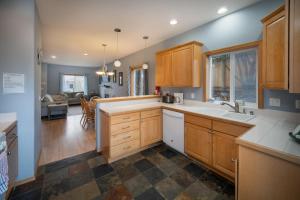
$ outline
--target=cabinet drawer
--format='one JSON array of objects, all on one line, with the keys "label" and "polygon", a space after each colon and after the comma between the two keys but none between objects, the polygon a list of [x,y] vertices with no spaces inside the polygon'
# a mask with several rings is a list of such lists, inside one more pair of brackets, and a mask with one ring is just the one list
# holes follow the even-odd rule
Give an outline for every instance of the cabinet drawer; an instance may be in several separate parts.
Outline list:
[{"label": "cabinet drawer", "polygon": [[114,135],[111,136],[111,146],[113,146],[121,144],[125,142],[127,142],[133,140],[139,140],[140,136],[140,133],[138,129],[137,130],[126,132]]},{"label": "cabinet drawer", "polygon": [[153,110],[147,111],[143,111],[142,110],[141,115],[142,120],[143,118],[147,118],[161,115],[161,109],[157,109]]},{"label": "cabinet drawer", "polygon": [[140,140],[131,140],[133,141],[126,142],[122,144],[112,147],[111,148],[110,153],[110,157],[112,158],[121,156],[126,154],[127,153],[137,149],[140,147]]},{"label": "cabinet drawer", "polygon": [[114,125],[112,124],[117,124],[127,122],[136,120],[140,119],[140,113],[138,112],[136,113],[132,113],[120,115],[114,116],[111,117],[111,124]]},{"label": "cabinet drawer", "polygon": [[126,123],[116,124],[111,126],[111,131],[112,135],[113,135],[126,132],[134,130],[139,129],[140,125],[140,120],[134,120],[136,121],[131,121]]},{"label": "cabinet drawer", "polygon": [[212,128],[212,120],[206,118],[190,115],[185,115],[185,122],[186,122],[196,125],[210,129]]},{"label": "cabinet drawer", "polygon": [[233,124],[214,120],[213,123],[213,130],[215,130],[224,133],[234,136],[239,136],[244,133],[250,128],[242,126],[241,126]]}]

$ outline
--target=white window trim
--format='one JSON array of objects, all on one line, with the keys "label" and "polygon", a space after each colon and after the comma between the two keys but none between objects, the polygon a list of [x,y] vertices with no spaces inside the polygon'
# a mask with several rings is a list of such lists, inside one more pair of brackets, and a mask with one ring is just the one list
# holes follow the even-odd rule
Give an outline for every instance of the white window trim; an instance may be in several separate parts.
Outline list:
[{"label": "white window trim", "polygon": [[[235,75],[236,67],[235,59],[232,59],[234,55],[234,54],[251,50],[252,49],[256,49],[256,102],[254,103],[249,102],[245,102],[245,107],[249,108],[253,108],[257,109],[258,107],[258,71],[259,71],[258,54],[259,50],[258,47],[253,47],[245,49],[218,54],[216,54],[209,56],[209,63],[207,71],[207,76],[205,77],[208,77],[207,83],[207,87],[208,95],[209,99],[212,99],[212,86],[211,88],[212,82],[212,57],[215,56],[219,56],[229,54],[230,56],[230,99],[229,103],[233,104],[235,100],[235,83],[234,79]],[[212,103],[219,104],[224,101],[215,101]]]}]

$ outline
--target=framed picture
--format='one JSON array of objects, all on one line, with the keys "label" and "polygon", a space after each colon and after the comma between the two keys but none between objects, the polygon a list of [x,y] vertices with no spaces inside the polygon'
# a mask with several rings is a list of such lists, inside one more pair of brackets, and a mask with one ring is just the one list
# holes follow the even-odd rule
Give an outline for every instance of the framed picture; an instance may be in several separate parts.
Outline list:
[{"label": "framed picture", "polygon": [[119,72],[119,86],[123,86],[123,72]]},{"label": "framed picture", "polygon": [[116,83],[117,81],[117,70],[113,70],[114,73],[113,78],[113,83]]}]

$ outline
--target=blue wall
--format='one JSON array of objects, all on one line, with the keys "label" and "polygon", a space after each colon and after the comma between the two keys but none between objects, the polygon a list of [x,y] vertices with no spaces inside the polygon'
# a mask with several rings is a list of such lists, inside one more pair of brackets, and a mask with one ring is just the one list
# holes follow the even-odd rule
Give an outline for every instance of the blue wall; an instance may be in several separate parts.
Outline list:
[{"label": "blue wall", "polygon": [[[46,85],[47,89],[47,93],[52,94],[56,94],[60,93],[60,88],[59,81],[60,73],[65,74],[66,74],[87,75],[88,79],[88,91],[90,92],[94,92],[98,93],[99,89],[98,84],[98,76],[96,75],[96,71],[99,70],[99,67],[77,67],[64,65],[50,64],[43,63],[43,70],[45,70],[48,72],[43,72],[47,74],[47,80],[45,80],[47,83]],[[45,75],[42,76],[45,78]],[[43,80],[42,80],[43,83],[45,81]]]},{"label": "blue wall", "polygon": [[[9,112],[16,112],[18,120],[19,162],[19,174],[18,179],[20,180],[32,177],[34,176],[35,162],[35,158],[37,147],[35,150],[35,135],[38,128],[35,121],[35,100],[37,97],[38,93],[35,86],[36,81],[35,72],[35,22],[36,13],[34,0],[0,0],[0,25],[1,29],[0,34],[0,113]],[[25,93],[21,94],[3,94],[2,90],[3,86],[2,74],[7,72],[10,73],[20,73],[25,75]]]},{"label": "blue wall", "polygon": [[[154,80],[155,78],[155,52],[174,46],[194,40],[202,42],[204,45],[203,51],[213,50],[258,40],[262,39],[262,24],[260,20],[278,7],[283,4],[283,0],[273,0],[271,1],[263,1],[255,4],[223,17],[171,38],[140,51],[134,53],[121,59],[122,63],[122,67],[116,70],[123,71],[125,76],[124,86],[118,87],[120,86],[115,87],[117,97],[118,96],[124,96],[128,95],[127,86],[127,77],[125,74],[129,73],[128,67],[131,65],[137,65],[144,62],[143,58],[145,57],[150,66],[149,71],[149,87],[150,93],[153,93],[155,86]],[[286,92],[278,91],[267,91],[265,101],[268,102],[269,97],[276,95],[282,97],[287,95],[290,100],[289,102],[282,100],[282,106],[279,108],[272,108],[273,109],[292,111],[296,111],[293,101],[299,97],[299,95],[287,94]],[[190,99],[191,93],[195,93],[195,100],[202,100],[202,88],[163,88],[163,91],[178,92],[184,92],[185,98]],[[266,103],[266,108],[271,108],[267,105]]]}]

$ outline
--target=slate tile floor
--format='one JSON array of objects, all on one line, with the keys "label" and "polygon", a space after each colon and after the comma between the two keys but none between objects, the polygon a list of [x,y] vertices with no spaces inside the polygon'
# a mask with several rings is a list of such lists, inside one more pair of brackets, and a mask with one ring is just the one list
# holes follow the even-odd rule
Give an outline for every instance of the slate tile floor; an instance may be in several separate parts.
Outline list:
[{"label": "slate tile floor", "polygon": [[193,162],[186,157],[163,144],[162,144],[110,164],[107,164],[102,156],[95,152],[90,152],[43,166],[39,167],[36,180],[32,182],[16,187],[9,198],[13,200],[17,199],[28,200],[52,199],[93,200],[103,199],[108,200],[128,199],[147,200],[173,199],[180,200],[192,199],[221,200],[234,199],[234,186],[223,178]]}]

